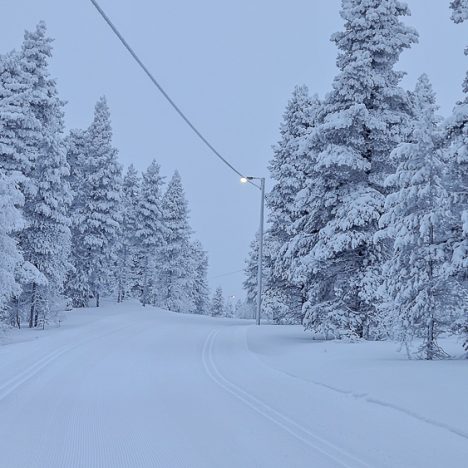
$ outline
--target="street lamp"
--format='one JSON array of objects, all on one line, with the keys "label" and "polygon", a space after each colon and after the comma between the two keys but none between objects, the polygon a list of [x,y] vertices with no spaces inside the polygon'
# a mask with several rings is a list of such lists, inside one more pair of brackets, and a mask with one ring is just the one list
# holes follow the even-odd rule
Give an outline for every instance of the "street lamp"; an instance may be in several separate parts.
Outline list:
[{"label": "street lamp", "polygon": [[[257,325],[260,325],[261,310],[262,300],[262,282],[263,254],[264,232],[264,212],[265,190],[265,178],[251,177],[241,177],[240,182],[244,184],[250,182],[258,188],[260,189],[261,193],[260,218],[259,238],[258,261],[257,284],[257,299],[256,322]],[[260,180],[260,187],[259,187],[251,182],[253,180]]]}]

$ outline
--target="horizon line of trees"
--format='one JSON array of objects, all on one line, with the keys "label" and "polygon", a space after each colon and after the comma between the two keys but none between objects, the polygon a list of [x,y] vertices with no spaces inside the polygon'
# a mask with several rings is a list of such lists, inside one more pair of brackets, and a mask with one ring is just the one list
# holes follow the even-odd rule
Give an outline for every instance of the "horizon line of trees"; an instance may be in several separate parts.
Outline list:
[{"label": "horizon line of trees", "polygon": [[[410,14],[407,4],[397,0],[343,0],[341,12],[345,28],[331,37],[339,51],[337,61],[339,71],[326,97],[311,96],[306,86],[296,86],[284,113],[277,144],[269,168],[274,185],[267,197],[269,224],[265,239],[263,310],[277,323],[301,323],[321,338],[376,339],[397,339],[408,347],[416,337],[422,344],[415,354],[426,359],[441,358],[447,356],[436,340],[441,333],[454,333],[464,337],[464,346],[468,352],[468,73],[462,87],[463,96],[447,119],[439,117],[435,94],[427,75],[421,75],[413,91],[404,90],[399,83],[405,73],[395,70],[400,54],[418,41],[418,31],[402,23],[401,18]],[[255,238],[246,264],[244,285],[250,302],[256,302],[258,242]],[[452,0],[450,4],[452,20],[458,24],[468,21],[468,0]]]},{"label": "horizon line of trees", "polygon": [[138,298],[143,305],[151,304],[178,312],[211,313],[207,278],[208,258],[200,242],[193,240],[189,219],[189,211],[180,176],[176,170],[166,187],[157,162],[153,161],[140,176],[131,164],[124,176],[112,140],[112,132],[109,109],[104,96],[97,102],[92,123],[86,130],[71,130],[66,136],[64,125],[64,103],[59,97],[55,80],[51,78],[48,69],[53,47],[44,22],[40,22],[34,31],[26,31],[21,49],[0,56],[0,325],[38,327],[54,321],[58,312],[66,307],[66,302],[71,301],[74,307],[87,307],[92,300],[98,308],[102,296],[113,294],[119,303],[129,297]]}]

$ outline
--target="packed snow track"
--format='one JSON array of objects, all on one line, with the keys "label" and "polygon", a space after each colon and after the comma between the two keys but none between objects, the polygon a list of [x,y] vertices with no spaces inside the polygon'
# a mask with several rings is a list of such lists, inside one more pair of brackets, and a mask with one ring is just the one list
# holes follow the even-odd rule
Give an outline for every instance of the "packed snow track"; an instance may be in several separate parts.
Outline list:
[{"label": "packed snow track", "polygon": [[[91,309],[71,312],[60,329],[21,332],[21,339],[0,347],[0,468],[180,468],[316,467],[320,468],[441,467],[464,467],[468,457],[468,443],[464,437],[392,409],[328,389],[281,369],[271,363],[275,353],[266,360],[262,354],[262,342],[268,343],[268,326],[260,331],[250,322],[176,314],[135,305],[108,305],[99,310]],[[271,332],[279,333],[282,329],[270,327]]]}]

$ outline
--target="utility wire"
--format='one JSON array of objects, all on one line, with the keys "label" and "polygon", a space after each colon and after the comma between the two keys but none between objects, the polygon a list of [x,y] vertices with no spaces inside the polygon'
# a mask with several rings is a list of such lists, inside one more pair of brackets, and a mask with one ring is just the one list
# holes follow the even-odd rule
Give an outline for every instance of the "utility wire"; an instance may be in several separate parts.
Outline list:
[{"label": "utility wire", "polygon": [[240,273],[246,271],[243,269],[239,270],[233,271],[227,273],[221,274],[216,276],[210,277],[210,281],[211,280],[223,277],[229,276]]},{"label": "utility wire", "polygon": [[[99,5],[96,0],[90,0],[94,6],[118,38],[134,59],[169,103],[179,115],[192,130],[212,152],[216,156],[236,174],[241,177],[245,177],[245,174],[243,174],[239,171],[226,159],[220,154],[195,126],[178,106],[154,77],[129,44],[115,26],[110,19]],[[248,181],[254,186],[259,187],[254,182]]]}]

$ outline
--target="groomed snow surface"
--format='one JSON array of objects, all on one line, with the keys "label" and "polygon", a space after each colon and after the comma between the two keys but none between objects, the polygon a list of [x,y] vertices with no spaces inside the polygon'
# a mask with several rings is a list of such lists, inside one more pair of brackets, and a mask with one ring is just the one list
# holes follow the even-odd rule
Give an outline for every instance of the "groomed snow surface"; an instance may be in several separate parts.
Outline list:
[{"label": "groomed snow surface", "polygon": [[[44,331],[30,330],[15,331],[1,338],[5,346],[0,346],[0,468],[164,468],[337,467],[360,468],[364,467],[445,468],[466,467],[468,462],[468,368],[465,360],[435,361],[408,361],[395,343],[358,343],[316,342],[299,327],[266,326],[256,327],[252,322],[176,314],[149,307],[145,309],[135,303],[119,305],[109,303],[100,309],[85,309],[68,312],[59,328]],[[461,349],[456,343],[444,343],[454,351]]]}]

